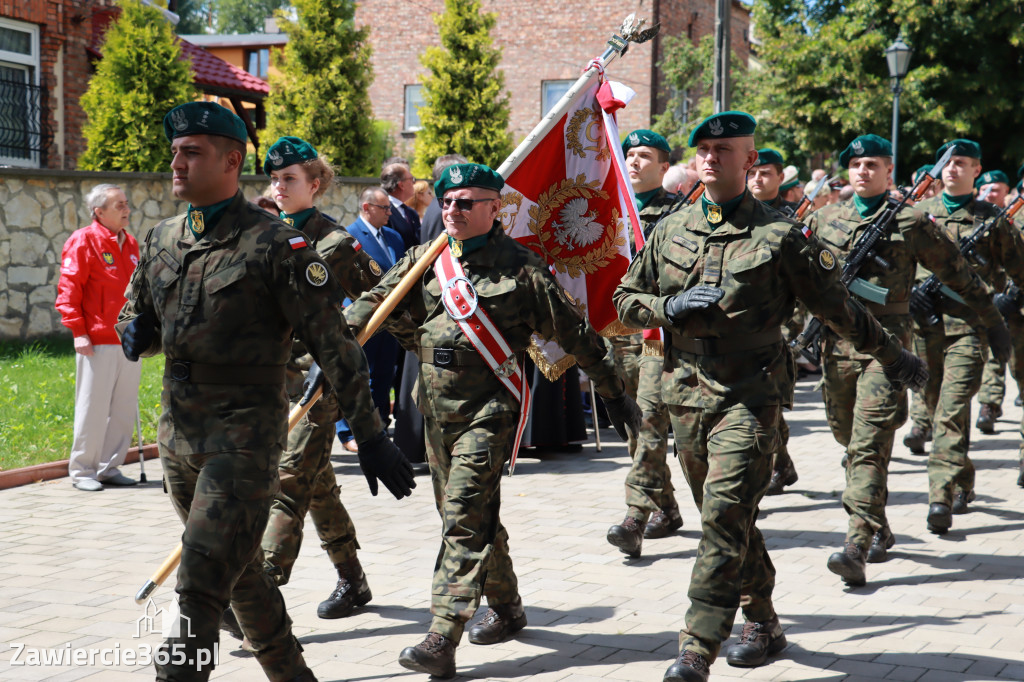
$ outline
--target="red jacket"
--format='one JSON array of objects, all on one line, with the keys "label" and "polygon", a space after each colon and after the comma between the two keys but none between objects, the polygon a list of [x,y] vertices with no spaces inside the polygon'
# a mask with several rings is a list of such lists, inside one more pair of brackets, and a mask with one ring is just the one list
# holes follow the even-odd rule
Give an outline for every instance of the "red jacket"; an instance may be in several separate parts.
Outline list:
[{"label": "red jacket", "polygon": [[119,313],[125,302],[125,292],[132,274],[139,260],[139,248],[137,240],[125,230],[124,246],[119,246],[117,236],[95,220],[90,225],[76,230],[67,240],[63,249],[56,307],[61,313],[63,325],[71,330],[75,338],[87,334],[93,345],[119,345],[120,341],[114,329]]}]

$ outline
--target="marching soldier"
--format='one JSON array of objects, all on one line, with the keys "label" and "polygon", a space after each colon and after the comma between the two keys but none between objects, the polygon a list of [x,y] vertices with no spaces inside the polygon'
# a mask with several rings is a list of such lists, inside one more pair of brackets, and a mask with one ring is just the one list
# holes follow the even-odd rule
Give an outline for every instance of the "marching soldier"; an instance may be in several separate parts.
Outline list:
[{"label": "marching soldier", "polygon": [[785,201],[780,194],[780,188],[782,184],[784,168],[784,159],[778,151],[768,148],[758,149],[758,159],[747,175],[747,185],[750,192],[755,198],[767,204],[776,211],[788,208],[794,211],[799,204],[793,202]]},{"label": "marching soldier", "polygon": [[[670,424],[661,396],[661,377],[663,362],[663,341],[645,334],[637,360],[638,368],[636,399],[643,413],[643,423],[637,438],[628,440],[632,464],[625,481],[627,514],[623,522],[609,528],[605,539],[632,558],[639,557],[643,540],[667,537],[683,525],[666,459]],[[622,145],[646,240],[660,218],[668,211],[676,197],[661,186],[669,167],[670,146],[663,136],[650,130],[640,129],[628,134]]]},{"label": "marching soldier", "polygon": [[778,444],[781,408],[792,404],[795,374],[792,356],[784,346],[781,325],[792,312],[797,292],[809,308],[859,349],[876,356],[894,381],[913,383],[922,380],[923,365],[850,296],[838,278],[837,259],[806,230],[754,199],[746,189],[745,174],[758,158],[753,142],[756,121],[747,113],[729,111],[708,117],[691,132],[689,146],[697,148],[697,170],[707,189],[701,201],[668,217],[633,261],[613,297],[621,322],[637,328],[666,327],[672,339],[666,350],[663,396],[669,410],[679,457],[701,515],[702,534],[689,589],[691,604],[680,639],[680,655],[664,676],[665,682],[704,682],[741,604],[747,621],[739,643],[730,649],[726,658],[732,666],[758,666],[785,647],[786,640],[773,605],[774,569],[756,525],[758,506],[770,480],[770,456]]},{"label": "marching soldier", "polygon": [[[841,501],[850,518],[843,550],[830,555],[826,566],[852,587],[866,583],[865,564],[883,562],[895,541],[886,519],[887,473],[896,431],[907,419],[906,387],[894,384],[873,357],[856,351],[849,342],[827,332],[822,334],[823,395],[829,427],[846,452],[846,485]],[[911,344],[910,294],[918,261],[928,267],[982,315],[988,327],[1000,327],[1002,321],[983,284],[952,244],[921,211],[907,207],[899,212],[887,238],[879,241],[874,250],[886,266],[870,260],[858,271],[858,283],[864,282],[884,291],[885,304],[862,299],[863,305],[908,348]],[[810,215],[806,225],[843,261],[867,229],[885,213],[892,167],[892,144],[875,134],[856,137],[839,156],[841,166],[848,168],[854,199],[825,207]]]},{"label": "marching soldier", "polygon": [[[986,342],[983,327],[992,323],[979,320],[976,312],[962,302],[944,296],[930,309],[931,302],[912,296],[916,326],[915,349],[927,360],[931,377],[923,392],[915,394],[911,416],[922,431],[932,426],[934,438],[928,462],[929,494],[928,529],[935,534],[945,534],[952,525],[952,514],[964,514],[974,496],[975,470],[968,454],[971,400],[980,388]],[[981,148],[975,141],[957,138],[939,147],[938,156],[953,146],[954,154],[942,173],[944,189],[941,195],[920,202],[918,208],[932,216],[943,233],[956,245],[999,210],[991,204],[977,201],[973,192],[975,179],[981,174]],[[1024,245],[1019,231],[1001,218],[992,227],[977,246],[978,258],[968,261],[987,284],[993,285],[1000,268],[1019,286],[1024,285]],[[1006,359],[1009,346],[1008,331],[1006,340],[989,335],[993,352]],[[928,271],[919,267],[917,277],[919,281],[928,277]],[[923,321],[934,313],[940,321],[933,325]]]},{"label": "marching soldier", "polygon": [[[521,367],[533,332],[557,342],[579,362],[604,398],[610,419],[621,437],[639,428],[641,414],[635,402],[626,395],[603,339],[593,330],[571,296],[558,285],[539,256],[506,235],[499,221],[501,176],[486,166],[469,163],[446,167],[435,186],[449,241],[432,267],[423,274],[383,325],[407,348],[418,353],[421,363],[417,404],[424,414],[428,457],[436,504],[442,519],[442,545],[435,565],[431,603],[432,619],[427,637],[418,646],[405,648],[398,659],[403,667],[443,678],[455,675],[455,651],[466,624],[486,595],[489,609],[467,634],[473,644],[493,644],[505,640],[527,624],[509,552],[508,535],[499,518],[500,481],[504,464],[514,457],[523,425],[528,392]],[[378,306],[431,247],[426,245],[412,248],[384,277],[380,284],[347,307],[346,316],[353,329],[361,329]]]},{"label": "marching soldier", "polygon": [[[371,592],[356,554],[358,547],[354,525],[340,498],[340,490],[330,457],[335,431],[334,424],[341,418],[337,394],[329,389],[310,409],[289,434],[284,454],[279,465],[281,488],[274,499],[262,545],[266,560],[278,585],[287,584],[301,545],[305,514],[309,512],[323,547],[337,570],[338,583],[331,595],[317,607],[320,618],[342,618],[371,600]],[[280,218],[302,233],[331,270],[346,297],[353,299],[379,282],[382,268],[361,250],[360,245],[346,230],[314,207],[314,202],[324,195],[333,179],[334,171],[309,143],[297,137],[278,138],[268,149],[263,169],[270,180],[274,200],[281,209]],[[295,340],[287,369],[287,389],[293,410],[311,381],[320,371],[301,341]]]},{"label": "marching soldier", "polygon": [[279,482],[278,464],[287,434],[286,366],[293,348],[293,334],[305,343],[334,385],[347,388],[337,396],[342,410],[356,426],[364,445],[359,458],[375,493],[378,477],[397,498],[408,494],[414,483],[410,464],[387,438],[370,399],[366,366],[360,348],[344,323],[340,309],[341,293],[328,267],[301,234],[246,202],[237,185],[245,150],[246,128],[237,116],[213,102],[191,102],[172,109],[164,118],[164,129],[171,146],[174,195],[191,203],[187,213],[161,222],[147,234],[118,325],[125,354],[131,360],[162,353],[166,356],[159,444],[166,485],[178,515],[185,523],[177,585],[183,634],[169,637],[162,646],[168,662],[156,664],[158,680],[207,680],[213,667],[196,665],[217,643],[219,621],[229,601],[269,680],[315,680],[294,637],[281,593],[264,569],[260,543]]}]

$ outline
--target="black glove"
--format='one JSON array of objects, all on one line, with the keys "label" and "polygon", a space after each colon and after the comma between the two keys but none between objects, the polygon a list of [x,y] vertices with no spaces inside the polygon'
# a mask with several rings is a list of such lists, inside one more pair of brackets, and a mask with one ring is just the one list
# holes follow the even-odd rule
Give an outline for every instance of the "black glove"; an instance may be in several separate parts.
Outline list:
[{"label": "black glove", "polygon": [[366,478],[372,495],[376,496],[378,492],[377,478],[396,498],[400,499],[411,494],[411,489],[416,487],[412,466],[402,452],[387,436],[386,432],[382,431],[372,439],[358,444],[358,458],[361,470]]},{"label": "black glove", "polygon": [[912,316],[919,319],[923,319],[932,316],[934,309],[934,301],[922,291],[918,285],[912,288],[909,300],[909,306]]},{"label": "black glove", "polygon": [[994,305],[1005,319],[1019,319],[1021,315],[1019,296],[1021,290],[1011,283],[1004,292],[997,293],[993,298]]},{"label": "black glove", "polygon": [[317,389],[323,387],[323,394],[326,395],[332,390],[330,384],[325,379],[325,375],[317,363],[313,362],[302,384],[303,394],[298,405],[305,405],[313,399],[313,396]]},{"label": "black glove", "polygon": [[627,432],[637,438],[642,420],[642,412],[635,400],[624,393],[616,398],[601,398],[604,402],[609,419],[616,432],[623,441],[628,441],[628,436]]},{"label": "black glove", "polygon": [[724,290],[719,288],[705,285],[698,285],[678,294],[666,302],[665,311],[668,318],[674,321],[678,321],[692,311],[706,309],[720,300],[724,295]]},{"label": "black glove", "polygon": [[1012,349],[1012,343],[1009,330],[1005,323],[1000,323],[986,329],[990,350],[997,361],[1001,363],[1005,363],[1009,360]]},{"label": "black glove", "polygon": [[128,360],[134,362],[138,361],[141,354],[150,348],[157,335],[156,321],[155,316],[147,311],[138,316],[125,327],[121,339],[122,350]]},{"label": "black glove", "polygon": [[923,360],[906,349],[902,349],[901,353],[896,361],[888,365],[883,365],[883,371],[887,378],[898,388],[905,386],[915,391],[921,391],[928,381],[929,373],[926,364]]}]

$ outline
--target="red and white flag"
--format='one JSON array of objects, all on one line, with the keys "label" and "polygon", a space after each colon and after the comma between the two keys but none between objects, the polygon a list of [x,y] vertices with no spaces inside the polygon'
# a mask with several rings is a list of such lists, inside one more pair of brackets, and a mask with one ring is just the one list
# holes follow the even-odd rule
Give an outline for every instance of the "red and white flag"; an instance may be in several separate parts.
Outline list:
[{"label": "red and white flag", "polygon": [[[639,237],[638,247],[643,241],[633,193],[626,171],[614,111],[628,103],[636,93],[622,84],[600,80],[581,90],[564,114],[507,177],[502,194],[502,212],[500,216],[507,233],[542,256],[563,288],[580,306],[596,330],[607,337],[627,331],[618,320],[611,297],[630,263],[629,230]],[[553,343],[536,338],[530,355],[550,380],[559,376],[576,361]]]}]

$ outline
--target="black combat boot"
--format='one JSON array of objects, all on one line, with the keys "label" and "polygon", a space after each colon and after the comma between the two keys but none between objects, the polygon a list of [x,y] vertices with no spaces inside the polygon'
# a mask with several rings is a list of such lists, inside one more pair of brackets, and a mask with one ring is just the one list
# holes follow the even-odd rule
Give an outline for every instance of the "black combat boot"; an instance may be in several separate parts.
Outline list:
[{"label": "black combat boot", "polygon": [[471,626],[468,632],[468,639],[472,644],[487,645],[502,642],[525,627],[527,622],[521,599],[517,598],[513,604],[491,606],[480,620]]},{"label": "black combat boot", "polygon": [[645,523],[628,515],[621,524],[611,526],[608,531],[606,537],[609,543],[618,548],[631,558],[640,558]]},{"label": "black combat boot", "polygon": [[828,559],[827,566],[830,571],[840,576],[846,584],[852,587],[862,586],[866,584],[865,569],[866,560],[864,551],[855,544],[847,543],[844,547],[843,551],[834,553]]},{"label": "black combat boot", "polygon": [[887,550],[893,547],[896,539],[887,525],[873,535],[872,541],[867,553],[866,561],[869,563],[881,563],[887,560]]},{"label": "black combat boot", "polygon": [[677,659],[667,670],[663,678],[663,682],[707,682],[709,675],[709,663],[704,657],[692,651],[684,650],[678,655]]},{"label": "black combat boot", "polygon": [[783,493],[786,486],[790,486],[797,482],[798,476],[796,469],[791,460],[784,467],[773,470],[770,482],[765,494],[769,496],[778,495]]},{"label": "black combat boot", "polygon": [[973,490],[969,493],[961,489],[957,489],[951,509],[952,514],[961,515],[969,512],[968,503],[974,501],[976,496]]},{"label": "black combat boot", "polygon": [[1024,460],[1021,460],[1019,467],[1019,475],[1017,481],[1017,486],[1024,488]]},{"label": "black combat boot", "polygon": [[995,432],[994,428],[996,420],[1002,415],[1002,411],[999,406],[992,404],[982,403],[976,423],[977,429],[988,436]]},{"label": "black combat boot", "polygon": [[908,434],[904,437],[903,442],[910,452],[917,455],[921,455],[925,454],[925,443],[931,440],[931,429],[923,429],[915,425]]},{"label": "black combat boot", "polygon": [[456,672],[455,659],[455,643],[446,637],[434,632],[429,632],[424,641],[414,647],[407,647],[399,655],[399,664],[408,669],[441,678],[449,678],[454,677]]},{"label": "black combat boot", "polygon": [[683,521],[677,505],[672,506],[661,509],[652,514],[644,530],[643,537],[647,539],[658,539],[667,537],[683,526]]},{"label": "black combat boot", "polygon": [[928,530],[934,534],[942,535],[948,532],[952,525],[952,515],[950,506],[943,503],[934,503],[930,505],[926,521]]},{"label": "black combat boot", "polygon": [[762,622],[745,622],[740,638],[738,643],[729,647],[726,658],[729,665],[736,667],[757,667],[765,664],[768,656],[781,652],[785,648],[787,641],[778,618],[774,616],[771,620]]},{"label": "black combat boot", "polygon": [[318,616],[323,619],[338,619],[350,615],[355,608],[366,604],[373,598],[360,563],[356,557],[349,561],[336,565],[339,577],[336,588],[327,599],[319,604],[317,611]]}]

